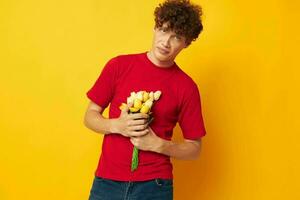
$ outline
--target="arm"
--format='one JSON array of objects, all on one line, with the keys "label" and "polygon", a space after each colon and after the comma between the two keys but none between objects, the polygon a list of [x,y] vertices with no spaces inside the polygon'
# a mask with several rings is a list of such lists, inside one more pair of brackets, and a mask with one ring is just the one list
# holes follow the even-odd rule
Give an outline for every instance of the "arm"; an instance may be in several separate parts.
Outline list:
[{"label": "arm", "polygon": [[109,134],[111,131],[112,124],[112,120],[110,119],[104,118],[102,115],[102,113],[104,109],[93,102],[91,101],[89,104],[84,117],[84,125],[88,128],[92,130],[97,133]]},{"label": "arm", "polygon": [[88,106],[87,110],[84,117],[84,125],[88,128],[92,130],[97,133],[101,133],[105,134],[116,133],[120,134],[126,137],[139,136],[144,135],[149,132],[147,128],[149,115],[141,113],[132,114],[128,114],[128,107],[124,108],[121,112],[120,116],[117,118],[109,119],[102,117],[103,108],[95,103],[91,101]]},{"label": "arm", "polygon": [[157,149],[156,151],[159,153],[161,153],[167,155],[176,159],[187,160],[192,160],[197,159],[200,153],[201,145],[201,139],[197,140],[189,140],[185,139],[184,142],[180,143],[177,143],[170,141],[162,139],[161,144]]},{"label": "arm", "polygon": [[163,139],[157,136],[151,128],[150,126],[149,129],[149,133],[140,137],[131,137],[131,141],[133,145],[134,145],[139,149],[147,151],[152,151],[158,153],[159,153],[172,157],[176,159],[188,160],[192,160],[197,159],[200,153],[201,143],[201,139],[197,140],[189,140],[185,139],[183,143],[177,143]]}]

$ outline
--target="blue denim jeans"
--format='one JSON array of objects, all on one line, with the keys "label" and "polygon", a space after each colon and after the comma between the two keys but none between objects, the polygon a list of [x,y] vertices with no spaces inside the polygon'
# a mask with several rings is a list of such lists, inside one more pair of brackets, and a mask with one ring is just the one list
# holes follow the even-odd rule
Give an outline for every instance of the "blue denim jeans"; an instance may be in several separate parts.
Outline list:
[{"label": "blue denim jeans", "polygon": [[173,181],[169,179],[155,179],[147,181],[126,182],[122,181],[116,181],[102,178],[95,176],[92,187],[90,193],[89,200],[173,200]]}]

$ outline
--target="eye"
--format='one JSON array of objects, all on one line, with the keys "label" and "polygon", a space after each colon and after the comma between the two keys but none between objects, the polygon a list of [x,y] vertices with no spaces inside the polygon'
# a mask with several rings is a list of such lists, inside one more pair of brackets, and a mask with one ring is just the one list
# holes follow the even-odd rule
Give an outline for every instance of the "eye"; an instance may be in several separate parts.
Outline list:
[{"label": "eye", "polygon": [[168,31],[167,28],[164,28],[163,27],[159,28],[160,31],[164,33],[166,33]]},{"label": "eye", "polygon": [[182,37],[178,35],[176,35],[175,38],[177,40],[182,40]]}]

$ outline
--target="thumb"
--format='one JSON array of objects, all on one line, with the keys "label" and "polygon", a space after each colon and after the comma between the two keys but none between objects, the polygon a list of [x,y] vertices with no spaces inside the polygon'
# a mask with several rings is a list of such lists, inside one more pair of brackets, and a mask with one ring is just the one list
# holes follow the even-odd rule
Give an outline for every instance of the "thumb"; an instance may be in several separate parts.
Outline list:
[{"label": "thumb", "polygon": [[122,114],[126,114],[124,113],[128,114],[129,109],[131,106],[131,104],[127,105],[126,103],[123,107],[123,109],[121,111]]},{"label": "thumb", "polygon": [[155,134],[153,130],[149,125],[148,127],[150,135],[151,134]]}]

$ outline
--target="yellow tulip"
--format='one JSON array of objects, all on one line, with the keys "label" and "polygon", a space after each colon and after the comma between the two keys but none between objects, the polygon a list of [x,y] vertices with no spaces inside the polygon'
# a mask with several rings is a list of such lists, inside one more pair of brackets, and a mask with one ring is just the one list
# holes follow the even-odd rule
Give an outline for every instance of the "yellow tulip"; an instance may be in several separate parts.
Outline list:
[{"label": "yellow tulip", "polygon": [[128,104],[122,103],[119,107],[120,110],[123,110],[127,105]]},{"label": "yellow tulip", "polygon": [[142,101],[139,99],[135,99],[134,102],[134,106],[132,107],[139,109],[142,107]]},{"label": "yellow tulip", "polygon": [[129,108],[130,112],[135,112],[139,111],[139,108],[131,107]]},{"label": "yellow tulip", "polygon": [[144,92],[143,95],[143,102],[146,102],[149,98],[149,93],[148,92]]},{"label": "yellow tulip", "polygon": [[157,100],[158,100],[161,94],[161,91],[156,91],[154,94],[154,99]]},{"label": "yellow tulip", "polygon": [[131,96],[134,100],[136,97],[136,93],[135,92],[131,92]]},{"label": "yellow tulip", "polygon": [[153,102],[154,98],[154,93],[151,91],[149,94],[149,98],[152,99]]},{"label": "yellow tulip", "polygon": [[148,113],[150,109],[147,105],[143,105],[141,109],[140,108],[140,113],[144,113],[144,114]]},{"label": "yellow tulip", "polygon": [[144,104],[150,108],[152,107],[153,103],[154,102],[150,99],[148,99]]},{"label": "yellow tulip", "polygon": [[139,91],[136,96],[136,98],[140,100],[141,101],[143,101],[143,91]]},{"label": "yellow tulip", "polygon": [[134,101],[134,98],[131,96],[127,98],[127,102],[128,106],[129,104],[133,105]]}]

